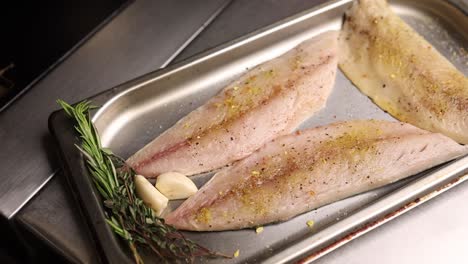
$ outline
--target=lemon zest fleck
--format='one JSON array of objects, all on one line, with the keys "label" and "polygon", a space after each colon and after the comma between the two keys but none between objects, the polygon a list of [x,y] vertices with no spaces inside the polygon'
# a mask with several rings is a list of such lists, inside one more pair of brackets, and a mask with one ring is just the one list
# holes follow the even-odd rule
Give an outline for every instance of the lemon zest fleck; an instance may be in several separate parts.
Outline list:
[{"label": "lemon zest fleck", "polygon": [[260,226],[256,228],[255,232],[258,234],[263,232],[264,228],[261,226]]}]

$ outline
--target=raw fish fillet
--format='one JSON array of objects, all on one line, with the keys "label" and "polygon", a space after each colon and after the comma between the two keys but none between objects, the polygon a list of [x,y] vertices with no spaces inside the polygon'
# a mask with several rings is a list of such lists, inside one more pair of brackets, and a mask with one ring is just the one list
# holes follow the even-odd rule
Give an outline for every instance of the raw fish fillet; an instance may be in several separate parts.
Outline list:
[{"label": "raw fish fillet", "polygon": [[407,122],[424,129],[445,134],[460,143],[468,144],[468,79],[460,72],[429,43],[420,36],[392,11],[384,0],[362,0],[354,2],[351,8],[347,11],[345,21],[339,42],[340,54],[339,66],[345,74],[363,93],[367,95],[380,107],[401,121]]},{"label": "raw fish fillet", "polygon": [[442,134],[425,131],[408,124],[398,122],[366,120],[343,122],[298,132],[275,139],[233,166],[220,171],[193,196],[188,199],[178,208],[166,216],[166,222],[179,229],[201,231],[231,230],[258,226],[287,219],[329,203],[394,182],[455,158],[468,152],[468,146],[462,146]]},{"label": "raw fish fillet", "polygon": [[140,174],[147,177],[156,177],[161,173],[174,171],[189,175],[210,171],[222,167],[247,156],[267,142],[278,136],[290,133],[305,120],[324,106],[333,86],[337,67],[337,44],[338,32],[330,31],[317,36],[304,42],[288,52],[256,67],[229,85],[217,95],[182,119],[127,160],[128,164]]}]

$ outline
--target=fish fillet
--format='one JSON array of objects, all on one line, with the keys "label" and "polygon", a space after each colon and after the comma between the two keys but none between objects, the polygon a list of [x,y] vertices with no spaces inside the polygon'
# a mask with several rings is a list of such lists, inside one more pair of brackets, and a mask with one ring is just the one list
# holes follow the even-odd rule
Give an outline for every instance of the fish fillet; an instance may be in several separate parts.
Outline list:
[{"label": "fish fillet", "polygon": [[397,122],[367,120],[343,122],[306,130],[277,138],[234,165],[220,171],[193,196],[188,199],[178,208],[166,216],[166,222],[179,229],[199,231],[209,231],[239,229],[285,220],[323,205],[372,189],[391,183],[462,155],[468,152],[468,147],[460,145],[442,134],[425,131],[408,124]]},{"label": "fish fillet", "polygon": [[248,156],[265,143],[278,136],[290,133],[305,120],[324,106],[333,86],[337,67],[337,46],[338,32],[330,31],[319,35],[302,43],[288,52],[256,67],[229,85],[206,103],[186,116],[127,160],[128,164],[138,173],[148,177],[155,177],[164,172],[174,171],[191,175],[216,169]]},{"label": "fish fillet", "polygon": [[363,93],[367,95],[380,107],[401,121],[407,122],[424,129],[445,134],[460,143],[468,144],[468,79],[460,72],[430,44],[420,36],[392,11],[384,0],[361,0],[354,2],[351,8],[347,11],[344,25],[339,40],[340,55],[339,66],[345,74]]}]

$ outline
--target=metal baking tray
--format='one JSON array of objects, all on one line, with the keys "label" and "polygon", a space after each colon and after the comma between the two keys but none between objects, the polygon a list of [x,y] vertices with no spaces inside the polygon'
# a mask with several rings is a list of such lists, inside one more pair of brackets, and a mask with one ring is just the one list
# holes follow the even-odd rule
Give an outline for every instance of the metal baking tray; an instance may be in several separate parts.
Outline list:
[{"label": "metal baking tray", "polygon": [[[110,148],[121,157],[128,157],[188,113],[203,103],[230,82],[250,68],[285,52],[303,40],[327,30],[340,29],[344,12],[351,4],[350,0],[329,1],[330,2],[299,14],[166,69],[154,72],[109,90],[90,99],[94,104],[103,106],[92,116],[102,138],[103,145]],[[214,250],[230,254],[239,248],[240,256],[234,259],[203,259],[203,263],[262,263],[310,262],[458,184],[468,179],[468,156],[390,185],[337,202],[298,216],[286,222],[266,226],[263,233],[257,235],[253,229],[219,232],[186,232],[187,236]],[[73,193],[79,202],[92,232],[93,237],[104,261],[114,263],[133,262],[125,248],[106,225],[100,199],[90,181],[81,156],[73,145],[77,140],[70,121],[65,118],[63,111],[57,111],[51,115],[49,122],[50,129],[57,139],[65,172]],[[468,71],[468,55],[464,48],[468,47],[468,18],[466,12],[468,7],[461,2],[458,6],[451,2],[436,0],[418,1],[391,1],[392,9],[428,40],[466,75]],[[342,73],[338,72],[335,86],[325,108],[305,122],[300,128],[316,126],[341,120],[360,119],[394,119],[374,104],[346,79]],[[214,174],[209,173],[192,177],[198,186],[203,185]],[[316,223],[312,229],[306,226],[306,220],[312,220]],[[170,206],[174,209],[178,204],[171,201]],[[145,256],[150,262],[152,256]]]}]

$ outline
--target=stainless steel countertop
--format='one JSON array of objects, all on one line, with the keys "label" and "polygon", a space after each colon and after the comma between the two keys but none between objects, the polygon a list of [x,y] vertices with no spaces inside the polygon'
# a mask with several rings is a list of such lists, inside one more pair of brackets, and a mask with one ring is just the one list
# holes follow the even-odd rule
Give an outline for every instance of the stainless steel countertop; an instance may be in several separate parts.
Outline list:
[{"label": "stainless steel countertop", "polygon": [[[57,166],[56,158],[51,140],[48,135],[46,121],[48,114],[56,107],[54,102],[57,97],[72,102],[86,97],[162,66],[174,53],[200,26],[200,16],[205,19],[222,5],[222,1],[203,1],[198,7],[194,1],[173,1],[169,0],[151,1],[139,0],[132,4],[100,31],[33,89],[0,116],[0,137],[6,145],[0,155],[2,174],[7,176],[11,185],[0,185],[0,212],[5,216],[10,216],[43,183],[49,178]],[[462,249],[468,242],[468,210],[465,205],[468,195],[468,184],[465,183],[395,220],[327,255],[316,263],[442,263],[467,263],[468,251]],[[95,257],[84,223],[80,217],[63,179],[63,175],[59,172],[13,219],[45,240],[71,261],[88,263],[92,261]],[[174,60],[178,61],[267,25],[324,1],[300,0],[259,0],[255,1],[235,0],[184,50]]]},{"label": "stainless steel countertop", "polygon": [[47,129],[47,119],[50,113],[58,108],[55,99],[60,98],[72,102],[85,98],[163,66],[193,37],[218,10],[226,4],[229,0],[204,0],[203,5],[191,0],[178,0],[176,1],[135,1],[101,30],[86,42],[82,46],[28,92],[0,114],[0,137],[2,144],[0,155],[1,178],[3,182],[0,186],[0,215],[9,218],[46,182],[51,178],[58,166],[53,143]]}]

